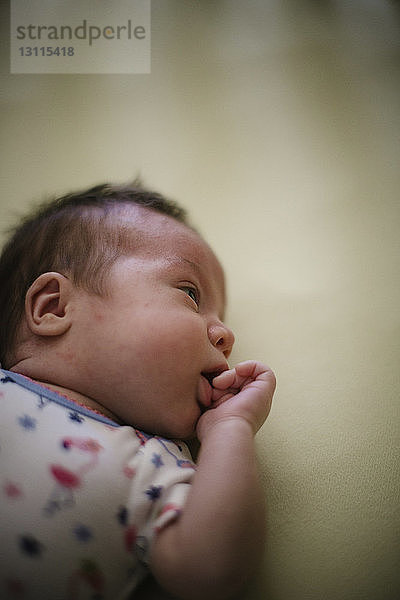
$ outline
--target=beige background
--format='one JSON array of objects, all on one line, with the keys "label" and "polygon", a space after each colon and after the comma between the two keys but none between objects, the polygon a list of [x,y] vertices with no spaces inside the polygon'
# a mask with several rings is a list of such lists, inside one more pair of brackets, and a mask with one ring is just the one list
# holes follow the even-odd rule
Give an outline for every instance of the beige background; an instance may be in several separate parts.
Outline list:
[{"label": "beige background", "polygon": [[233,361],[254,357],[268,361],[277,373],[278,385],[273,412],[257,438],[268,505],[268,546],[261,573],[245,600],[393,600],[400,597],[398,561],[399,509],[399,270],[399,21],[400,3],[381,0],[185,1],[152,0],[152,75],[12,75],[8,75],[7,12],[3,1],[1,133],[1,229],[13,220],[12,212],[25,209],[31,199],[108,180],[121,182],[140,172],[148,184],[183,202],[226,266],[231,300],[227,319],[238,337]]}]

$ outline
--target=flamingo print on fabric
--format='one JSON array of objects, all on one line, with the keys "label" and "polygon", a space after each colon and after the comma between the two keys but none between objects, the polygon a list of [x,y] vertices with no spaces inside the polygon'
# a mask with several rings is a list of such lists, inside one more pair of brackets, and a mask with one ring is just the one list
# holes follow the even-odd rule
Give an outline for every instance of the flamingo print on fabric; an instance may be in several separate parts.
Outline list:
[{"label": "flamingo print on fabric", "polygon": [[55,486],[44,509],[45,514],[51,516],[57,511],[74,505],[74,491],[81,487],[84,475],[94,468],[98,463],[98,456],[103,447],[95,440],[90,438],[63,438],[61,442],[62,447],[68,451],[73,450],[77,450],[86,455],[85,459],[79,468],[73,471],[60,464],[51,464],[49,468],[53,479],[55,480]]}]

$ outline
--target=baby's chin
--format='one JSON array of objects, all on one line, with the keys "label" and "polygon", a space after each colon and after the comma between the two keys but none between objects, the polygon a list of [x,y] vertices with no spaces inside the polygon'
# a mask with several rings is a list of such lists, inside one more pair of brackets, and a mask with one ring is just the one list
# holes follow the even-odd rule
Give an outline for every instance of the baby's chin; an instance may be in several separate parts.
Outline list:
[{"label": "baby's chin", "polygon": [[201,416],[202,412],[201,408],[197,407],[193,412],[181,415],[181,419],[177,417],[173,422],[166,423],[157,428],[150,433],[169,439],[187,441],[195,439],[198,420]]}]

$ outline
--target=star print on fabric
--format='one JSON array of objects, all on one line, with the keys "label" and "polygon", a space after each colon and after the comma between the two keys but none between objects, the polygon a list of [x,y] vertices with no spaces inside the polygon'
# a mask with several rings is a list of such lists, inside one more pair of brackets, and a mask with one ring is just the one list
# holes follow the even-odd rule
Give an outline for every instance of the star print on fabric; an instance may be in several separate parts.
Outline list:
[{"label": "star print on fabric", "polygon": [[121,506],[118,511],[117,515],[117,519],[121,525],[126,525],[128,520],[129,513],[127,508],[125,506]]},{"label": "star print on fabric", "polygon": [[151,461],[154,464],[157,469],[163,466],[164,464],[164,463],[160,454],[153,453],[153,457]]},{"label": "star print on fabric", "polygon": [[70,420],[79,424],[83,422],[84,422],[84,418],[77,412],[75,411],[71,411],[69,414],[69,418]]},{"label": "star print on fabric", "polygon": [[11,377],[7,376],[3,377],[0,381],[4,384],[9,383],[14,383],[14,381]]},{"label": "star print on fabric", "polygon": [[36,419],[35,419],[30,416],[25,414],[17,419],[21,427],[28,431],[32,431],[36,429],[36,423],[37,423]]},{"label": "star print on fabric", "polygon": [[24,553],[30,556],[35,557],[40,557],[40,556],[44,549],[44,546],[34,537],[30,535],[20,536],[19,544],[20,550]]},{"label": "star print on fabric", "polygon": [[80,542],[84,542],[84,543],[89,541],[93,538],[93,534],[90,528],[82,524],[78,524],[73,530],[74,537],[75,536]]},{"label": "star print on fabric", "polygon": [[56,500],[50,499],[46,505],[43,509],[43,513],[47,516],[52,517],[57,511],[61,510],[62,506],[61,503]]},{"label": "star print on fabric", "polygon": [[157,500],[161,495],[163,487],[161,486],[151,486],[147,491],[146,489],[145,494],[149,496],[150,500],[153,501]]}]

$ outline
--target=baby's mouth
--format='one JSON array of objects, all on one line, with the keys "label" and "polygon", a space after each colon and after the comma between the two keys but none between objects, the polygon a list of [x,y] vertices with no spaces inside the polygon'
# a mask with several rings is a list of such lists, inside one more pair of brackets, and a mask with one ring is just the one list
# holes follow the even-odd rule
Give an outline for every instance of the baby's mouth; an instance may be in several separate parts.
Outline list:
[{"label": "baby's mouth", "polygon": [[215,371],[204,373],[206,372],[201,373],[202,378],[203,376],[209,383],[211,387],[212,385],[213,378],[219,375],[222,371],[220,369],[219,371]]},{"label": "baby's mouth", "polygon": [[203,412],[209,408],[212,404],[212,395],[213,389],[212,382],[214,378],[224,371],[227,367],[213,371],[205,372],[201,373],[199,382],[198,387],[198,401]]},{"label": "baby's mouth", "polygon": [[205,374],[201,374],[199,380],[197,392],[198,402],[202,411],[202,412],[208,409],[212,402],[212,387],[211,382]]}]

